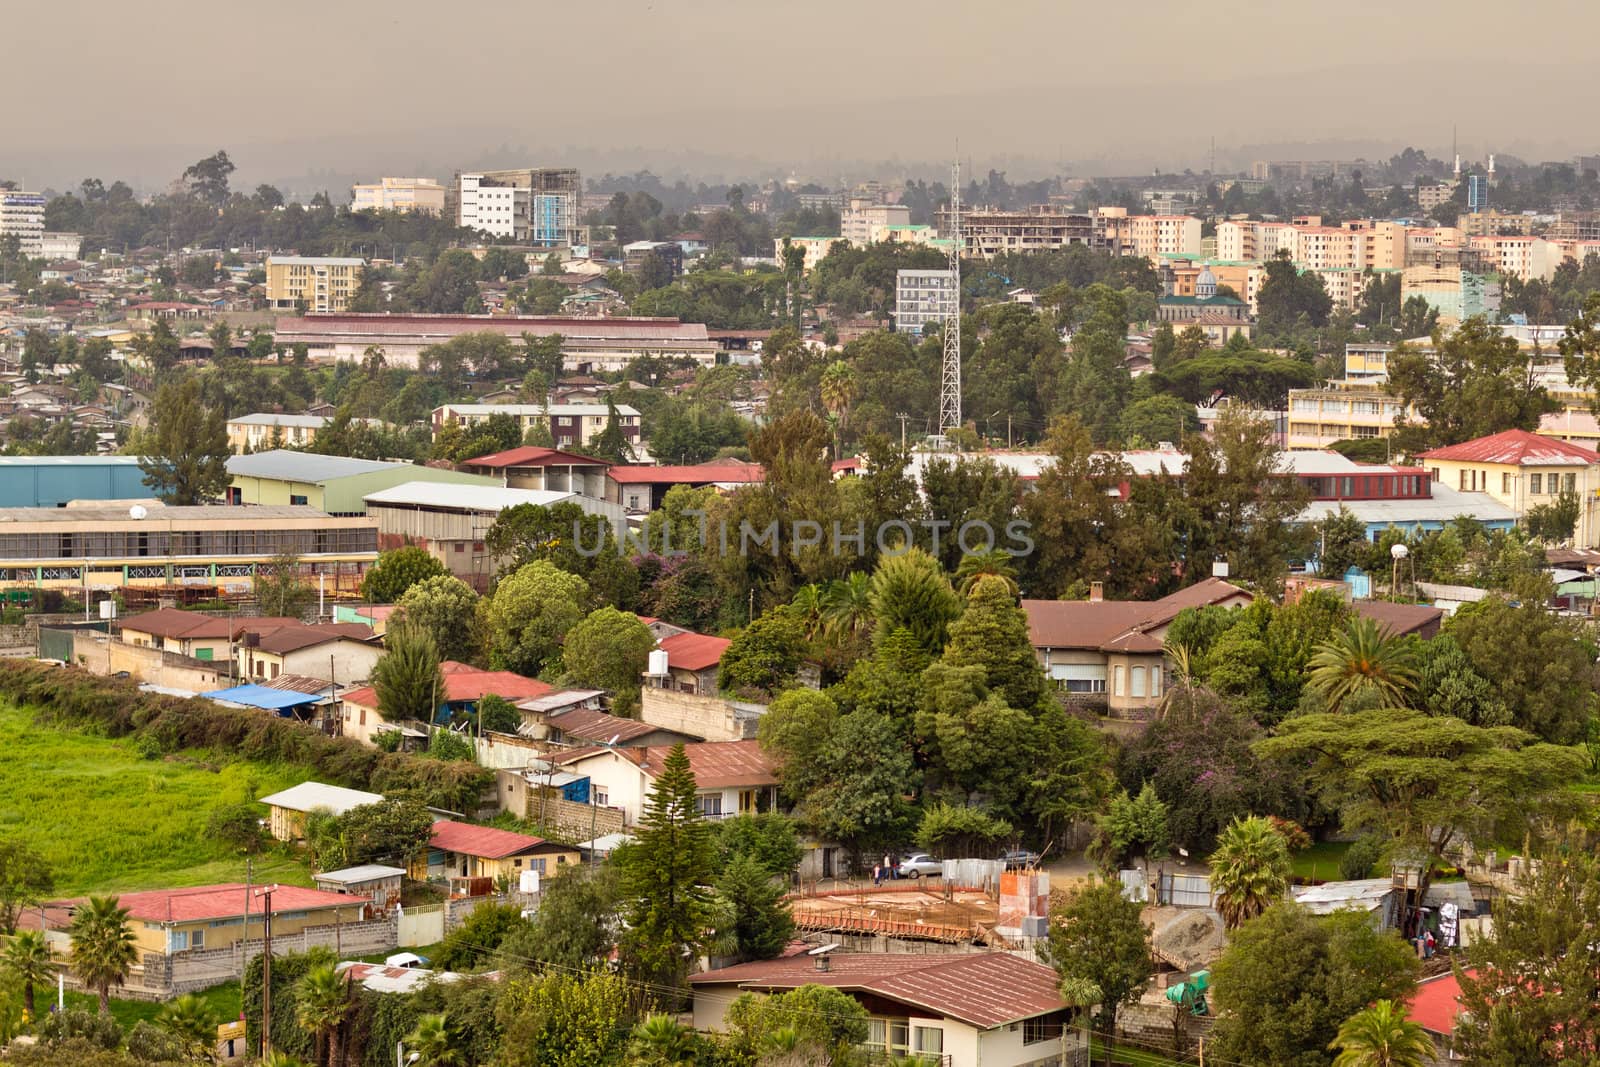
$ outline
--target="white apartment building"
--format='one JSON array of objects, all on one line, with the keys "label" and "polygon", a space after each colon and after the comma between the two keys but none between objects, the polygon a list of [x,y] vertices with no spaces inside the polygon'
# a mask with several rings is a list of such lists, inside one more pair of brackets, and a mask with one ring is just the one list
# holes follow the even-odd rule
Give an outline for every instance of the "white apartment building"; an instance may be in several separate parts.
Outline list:
[{"label": "white apartment building", "polygon": [[446,194],[445,187],[434,179],[426,178],[384,177],[377,184],[358,184],[352,187],[352,212],[364,210],[425,213],[438,216],[444,213]]},{"label": "white apartment building", "polygon": [[578,217],[581,186],[579,171],[567,168],[529,168],[457,175],[452,190],[457,225],[540,247],[552,248],[587,243]]},{"label": "white apartment building", "polygon": [[[1188,216],[1135,216],[1129,219],[1129,225],[1132,254],[1146,257],[1154,261],[1163,255],[1184,255],[1199,257],[1202,253],[1201,220]],[[1224,259],[1231,258],[1222,255],[1219,245],[1218,258]]]},{"label": "white apartment building", "polygon": [[1302,270],[1322,271],[1332,269],[1355,269],[1359,271],[1366,266],[1366,234],[1360,231],[1321,226],[1293,227],[1294,241],[1291,257]]},{"label": "white apartment building", "polygon": [[896,304],[894,316],[896,331],[920,336],[928,325],[940,325],[959,315],[959,297],[953,272],[949,270],[920,270],[902,269],[897,272]]},{"label": "white apartment building", "polygon": [[15,236],[19,238],[21,252],[30,257],[39,257],[42,252],[46,198],[41,194],[14,190],[0,191],[0,237]]},{"label": "white apartment building", "polygon": [[80,257],[83,241],[82,234],[63,232],[51,232],[47,231],[42,233],[38,256],[48,261],[63,260],[75,260]]},{"label": "white apartment building", "polygon": [[1514,276],[1525,282],[1535,279],[1549,281],[1564,258],[1564,252],[1558,244],[1538,237],[1516,235],[1468,237],[1468,246],[1482,254],[1489,269],[1500,274]]},{"label": "white apartment building", "polygon": [[874,227],[909,226],[911,222],[910,210],[908,206],[896,204],[883,204],[863,198],[852,198],[841,215],[841,237],[855,246],[864,246],[872,242]]},{"label": "white apartment building", "polygon": [[484,176],[479,174],[461,174],[459,180],[458,223],[461,227],[480,231],[495,237],[518,238],[521,220],[521,232],[525,233],[529,194],[529,189],[485,183]]}]

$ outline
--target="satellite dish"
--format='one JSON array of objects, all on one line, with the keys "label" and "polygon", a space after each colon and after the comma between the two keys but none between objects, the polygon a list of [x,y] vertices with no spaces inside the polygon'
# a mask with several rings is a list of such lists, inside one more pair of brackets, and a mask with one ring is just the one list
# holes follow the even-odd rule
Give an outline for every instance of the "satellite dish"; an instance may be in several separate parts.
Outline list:
[{"label": "satellite dish", "polygon": [[129,510],[129,515],[132,520],[142,520],[146,518],[148,514],[147,508],[140,504],[134,504]]}]

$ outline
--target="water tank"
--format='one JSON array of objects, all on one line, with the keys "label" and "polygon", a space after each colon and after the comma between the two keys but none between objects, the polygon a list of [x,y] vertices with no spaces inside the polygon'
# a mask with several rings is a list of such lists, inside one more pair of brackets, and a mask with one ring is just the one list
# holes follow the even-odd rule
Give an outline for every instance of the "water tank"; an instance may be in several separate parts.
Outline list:
[{"label": "water tank", "polygon": [[114,620],[117,616],[117,607],[116,602],[112,599],[107,599],[99,602],[99,617],[103,620]]},{"label": "water tank", "polygon": [[656,649],[649,652],[647,673],[651,676],[666,676],[668,672],[668,653],[661,649]]}]

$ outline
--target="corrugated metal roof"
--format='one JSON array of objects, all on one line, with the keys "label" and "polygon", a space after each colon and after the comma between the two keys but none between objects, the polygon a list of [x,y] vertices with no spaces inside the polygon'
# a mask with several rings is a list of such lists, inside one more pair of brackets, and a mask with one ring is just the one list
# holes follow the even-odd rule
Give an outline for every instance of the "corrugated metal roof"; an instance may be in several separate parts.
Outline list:
[{"label": "corrugated metal roof", "polygon": [[1431,498],[1348,499],[1312,502],[1297,518],[1298,523],[1320,522],[1337,514],[1342,507],[1364,524],[1404,525],[1421,522],[1447,523],[1458,517],[1465,516],[1484,522],[1515,522],[1515,512],[1486,493],[1464,492],[1450,487],[1441,482],[1434,482],[1430,488]]},{"label": "corrugated metal roof", "polygon": [[381,802],[384,798],[378,794],[312,781],[308,781],[259,799],[260,803],[293,811],[307,812],[325,808],[337,816],[354,808]]},{"label": "corrugated metal roof", "polygon": [[525,834],[450,820],[435,821],[429,844],[431,848],[460,854],[486,858],[503,858],[523,853],[546,844],[544,839]]},{"label": "corrugated metal roof", "polygon": [[[178,923],[239,917],[246,913],[247,887],[244,883],[226,883],[188,888],[125,892],[118,895],[119,905],[128,910],[131,919],[157,923],[169,922]],[[353,912],[370,898],[289,885],[279,884],[273,888],[271,906],[273,915],[299,911],[342,908]],[[250,914],[261,916],[265,905],[264,897],[253,895],[262,888],[258,883],[248,898]]]},{"label": "corrugated metal roof", "polygon": [[366,495],[364,499],[368,504],[428,507],[475,512],[494,513],[524,504],[548,507],[577,497],[575,493],[549,490],[532,490],[494,486],[412,481]]},{"label": "corrugated metal roof", "polygon": [[230,688],[202,693],[204,697],[217,701],[231,703],[266,710],[279,711],[316,702],[316,697],[309,694],[270,688],[254,684],[248,684]]},{"label": "corrugated metal roof", "polygon": [[1600,453],[1568,442],[1518,429],[1513,429],[1455,445],[1447,446],[1420,453],[1418,459],[1522,466],[1583,466],[1600,463]]},{"label": "corrugated metal roof", "polygon": [[337,456],[328,456],[280,449],[246,455],[231,456],[227,461],[227,470],[230,476],[255,477],[318,484],[337,479],[395,469],[410,465]]},{"label": "corrugated metal roof", "polygon": [[402,877],[406,874],[405,869],[377,864],[366,864],[315,874],[313,879],[320,882],[324,881],[345,885],[390,878]]},{"label": "corrugated metal roof", "polygon": [[707,669],[719,663],[723,654],[731,644],[731,640],[711,635],[705,635],[691,632],[673,635],[660,641],[658,646],[668,653],[669,667],[695,672]]}]

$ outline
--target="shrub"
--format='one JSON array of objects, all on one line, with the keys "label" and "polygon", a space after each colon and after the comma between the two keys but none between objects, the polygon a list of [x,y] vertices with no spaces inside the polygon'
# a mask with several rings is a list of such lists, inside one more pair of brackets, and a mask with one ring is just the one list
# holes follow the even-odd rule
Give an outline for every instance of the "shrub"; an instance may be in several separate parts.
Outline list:
[{"label": "shrub", "polygon": [[1339,878],[1346,880],[1357,880],[1372,877],[1372,872],[1382,860],[1385,852],[1385,845],[1381,838],[1366,836],[1355,841],[1339,860]]}]

